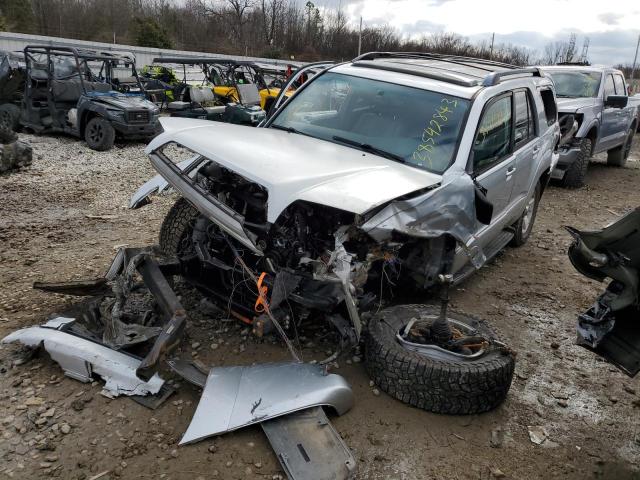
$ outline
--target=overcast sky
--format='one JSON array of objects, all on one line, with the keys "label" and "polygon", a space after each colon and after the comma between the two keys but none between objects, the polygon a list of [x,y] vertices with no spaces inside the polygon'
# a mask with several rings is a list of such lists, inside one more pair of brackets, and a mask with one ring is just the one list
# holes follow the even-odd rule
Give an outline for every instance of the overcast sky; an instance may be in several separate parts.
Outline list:
[{"label": "overcast sky", "polygon": [[315,5],[333,8],[341,6],[348,14],[351,22],[356,26],[361,15],[366,26],[389,24],[398,30],[401,34],[414,37],[436,32],[454,32],[475,40],[490,39],[493,31],[496,35],[496,43],[510,43],[541,52],[549,41],[568,39],[571,32],[576,32],[578,52],[580,53],[585,36],[590,38],[589,58],[592,63],[605,64],[632,64],[640,27],[640,0],[536,0],[530,1],[512,0],[315,0]]}]

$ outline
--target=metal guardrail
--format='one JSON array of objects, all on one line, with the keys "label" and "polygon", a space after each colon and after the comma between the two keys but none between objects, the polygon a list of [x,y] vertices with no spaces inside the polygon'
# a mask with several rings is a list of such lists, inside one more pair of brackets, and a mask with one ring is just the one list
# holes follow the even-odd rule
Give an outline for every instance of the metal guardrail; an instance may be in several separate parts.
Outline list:
[{"label": "metal guardrail", "polygon": [[173,56],[187,56],[200,57],[207,56],[257,62],[278,65],[290,65],[300,66],[304,62],[297,62],[285,59],[277,59],[236,55],[231,55],[203,52],[162,49],[110,43],[96,42],[65,38],[8,32],[0,32],[0,50],[11,51],[21,51],[28,45],[62,46],[118,52],[132,52],[136,57],[136,62],[139,67],[152,63],[154,57]]}]

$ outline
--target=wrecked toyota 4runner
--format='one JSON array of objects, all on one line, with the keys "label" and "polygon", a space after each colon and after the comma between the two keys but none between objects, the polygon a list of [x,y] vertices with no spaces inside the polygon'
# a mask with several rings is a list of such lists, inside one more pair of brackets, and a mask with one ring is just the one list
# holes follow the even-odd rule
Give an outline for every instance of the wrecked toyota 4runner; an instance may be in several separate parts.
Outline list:
[{"label": "wrecked toyota 4runner", "polygon": [[[448,312],[412,306],[381,310],[381,306],[436,287],[446,293],[448,283],[460,281],[508,245],[523,245],[531,233],[539,202],[557,158],[554,149],[559,139],[552,84],[536,69],[520,69],[481,60],[413,54],[369,54],[346,64],[329,68],[301,88],[263,127],[251,132],[240,126],[176,119],[162,119],[164,133],[149,144],[147,152],[159,176],[142,187],[132,200],[133,208],[145,203],[151,193],[169,186],[181,195],[162,223],[159,246],[166,254],[180,259],[182,275],[201,290],[230,308],[232,314],[252,325],[257,333],[290,328],[302,321],[328,321],[342,333],[342,348],[357,344],[366,328],[368,369],[376,382],[385,390],[408,403],[439,412],[467,413],[489,409],[501,402],[509,387],[514,361],[477,321],[451,314],[450,322],[440,321]],[[412,381],[415,370],[436,359],[436,368],[446,365],[460,377],[458,387],[435,385],[428,380]],[[479,374],[501,376],[494,390],[471,392],[462,376],[473,364]],[[177,146],[192,153],[187,160],[175,154]]]},{"label": "wrecked toyota 4runner", "polygon": [[[43,290],[98,297],[89,310],[17,332],[4,339],[37,346],[39,338],[66,371],[80,380],[91,374],[86,364],[96,362],[95,372],[108,379],[119,394],[159,393],[157,372],[161,362],[180,342],[188,316],[166,277],[178,275],[260,336],[278,333],[296,361],[301,360],[292,337],[307,324],[326,324],[338,333],[335,352],[319,364],[330,364],[340,354],[364,342],[366,366],[374,382],[383,390],[406,403],[435,412],[465,414],[490,410],[504,401],[512,380],[515,356],[481,320],[448,309],[448,288],[485,264],[507,245],[522,246],[531,234],[538,206],[557,158],[555,150],[560,138],[552,83],[536,68],[518,68],[484,60],[426,54],[371,53],[318,73],[278,109],[261,128],[178,118],[161,118],[164,131],[145,149],[158,175],[142,186],[130,201],[133,208],[143,207],[153,193],[170,188],[180,195],[162,223],[159,249],[122,249],[105,277],[94,281],[39,285]],[[315,365],[293,362],[298,367],[214,367],[207,373],[172,358],[171,368],[205,390],[184,443],[312,406],[331,405],[340,413],[350,407],[349,387],[336,375],[323,376]],[[113,357],[111,365],[121,365],[114,378],[96,358],[96,349],[64,347],[60,332],[128,352],[136,351],[136,361]],[[140,289],[139,276],[159,306],[150,316],[132,315],[128,303]],[[244,399],[248,410],[234,413],[219,402],[228,395]],[[315,380],[290,383],[291,374]],[[427,298],[437,298],[436,305],[420,305]],[[208,420],[196,420],[204,410]],[[259,385],[248,378],[264,378]]]}]

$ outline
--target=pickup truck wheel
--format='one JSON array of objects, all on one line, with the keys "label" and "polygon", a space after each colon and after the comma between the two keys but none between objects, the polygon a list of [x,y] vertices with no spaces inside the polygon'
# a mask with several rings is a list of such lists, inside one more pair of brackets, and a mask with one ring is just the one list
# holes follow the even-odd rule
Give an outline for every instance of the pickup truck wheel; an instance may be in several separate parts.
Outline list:
[{"label": "pickup truck wheel", "polygon": [[562,186],[569,188],[578,188],[583,187],[591,155],[592,143],[590,139],[586,138],[582,140],[580,147],[580,151],[575,161],[566,171],[562,181]]},{"label": "pickup truck wheel", "polygon": [[162,251],[168,255],[173,256],[177,256],[184,252],[190,242],[190,238],[193,231],[193,225],[199,214],[198,210],[193,207],[186,199],[180,197],[170,209],[164,219],[160,229],[159,240],[159,244]]},{"label": "pickup truck wheel", "polygon": [[366,367],[371,378],[380,389],[403,402],[431,412],[449,414],[475,414],[493,409],[504,401],[511,385],[515,364],[515,355],[501,344],[495,343],[495,335],[484,322],[462,313],[448,312],[448,318],[451,326],[468,334],[480,336],[492,340],[474,355],[464,355],[446,351],[437,347],[430,353],[418,352],[410,349],[400,342],[398,335],[412,319],[438,316],[439,308],[426,305],[397,305],[381,311],[370,320],[365,340],[365,351]]},{"label": "pickup truck wheel", "polygon": [[4,104],[0,106],[0,125],[5,128],[16,132],[19,126],[20,113],[20,109],[17,105],[11,104]]},{"label": "pickup truck wheel", "polygon": [[624,167],[629,156],[633,142],[635,131],[634,133],[635,128],[630,128],[630,129],[625,140],[625,143],[619,147],[608,151],[607,162],[608,165],[618,167]]},{"label": "pickup truck wheel", "polygon": [[115,138],[115,130],[109,121],[101,117],[94,117],[90,119],[85,128],[85,140],[87,144],[92,150],[103,151],[109,150],[113,146]]},{"label": "pickup truck wheel", "polygon": [[536,217],[541,195],[541,186],[538,182],[532,196],[528,199],[522,216],[513,224],[514,232],[514,236],[510,244],[515,247],[523,246],[527,241],[531,234]]}]

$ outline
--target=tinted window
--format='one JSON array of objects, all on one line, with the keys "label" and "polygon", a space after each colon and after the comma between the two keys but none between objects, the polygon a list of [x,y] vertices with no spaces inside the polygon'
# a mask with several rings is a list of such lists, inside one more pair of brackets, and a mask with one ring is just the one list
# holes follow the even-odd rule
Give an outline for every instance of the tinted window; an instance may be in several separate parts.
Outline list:
[{"label": "tinted window", "polygon": [[545,115],[548,125],[552,125],[555,123],[557,116],[557,107],[555,98],[552,91],[549,89],[544,89],[540,91],[541,98],[542,98]]},{"label": "tinted window", "polygon": [[487,168],[495,163],[501,158],[510,153],[510,146],[512,123],[512,111],[511,96],[506,96],[497,100],[488,107],[484,112],[474,141],[473,152],[474,171],[482,170]]},{"label": "tinted window", "polygon": [[612,95],[616,95],[613,78],[612,75],[607,75],[605,80],[604,89],[604,98],[606,99],[608,96]]},{"label": "tinted window", "polygon": [[624,85],[624,81],[621,75],[614,75],[614,79],[616,94],[619,95],[627,95],[627,92]]},{"label": "tinted window", "polygon": [[269,127],[292,129],[302,134],[365,151],[379,150],[378,155],[440,174],[451,165],[467,111],[470,104],[468,100],[437,92],[369,79],[328,72],[311,81],[305,88],[287,102],[274,119]]},{"label": "tinted window", "polygon": [[516,148],[527,143],[535,134],[533,119],[533,114],[529,97],[526,91],[517,91],[514,93],[515,109],[515,135],[514,140]]}]

